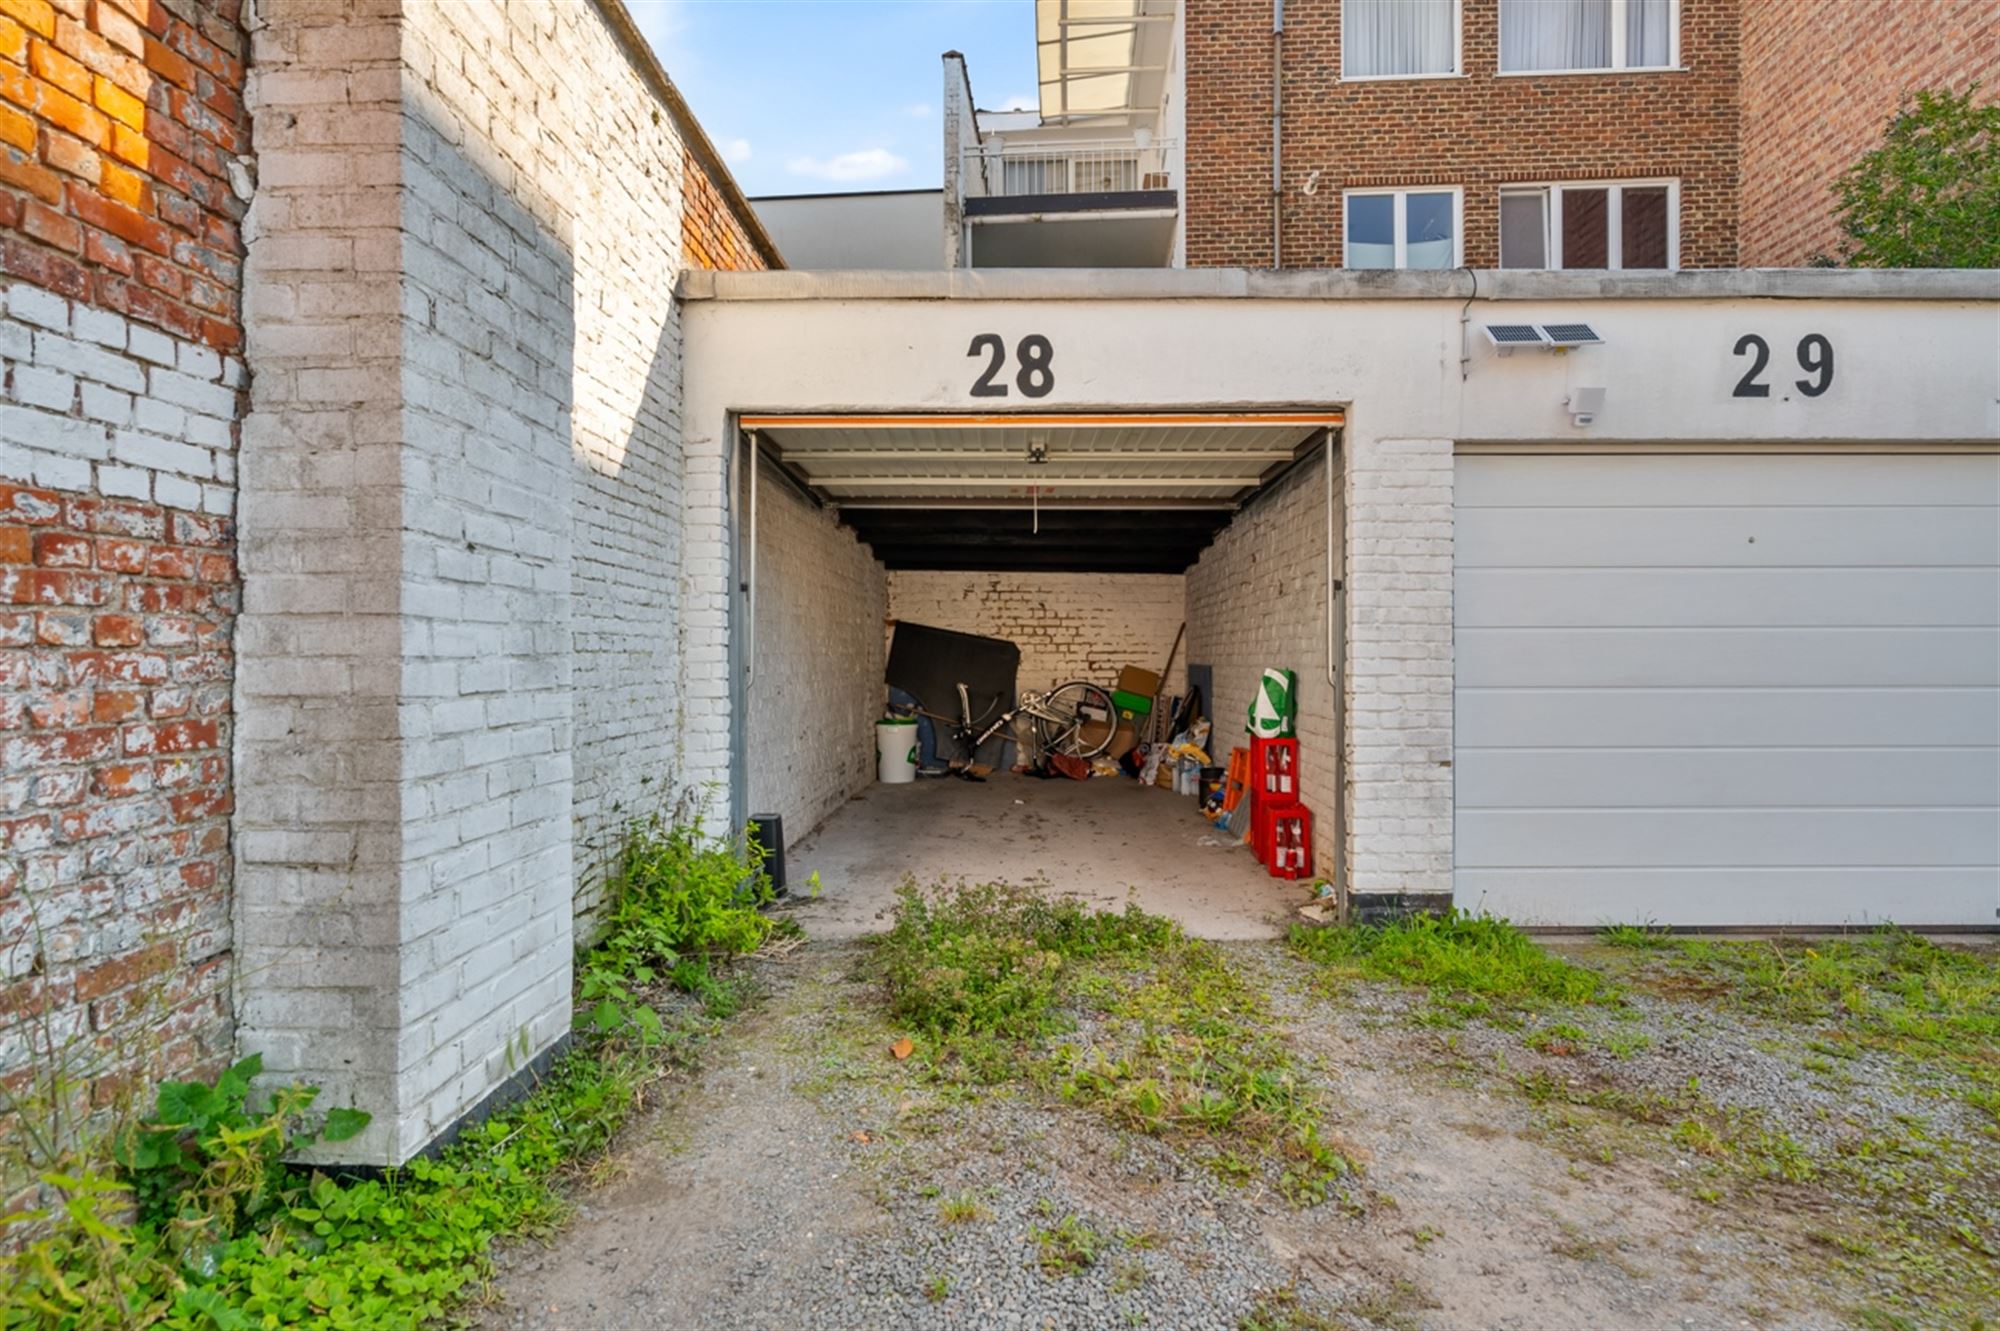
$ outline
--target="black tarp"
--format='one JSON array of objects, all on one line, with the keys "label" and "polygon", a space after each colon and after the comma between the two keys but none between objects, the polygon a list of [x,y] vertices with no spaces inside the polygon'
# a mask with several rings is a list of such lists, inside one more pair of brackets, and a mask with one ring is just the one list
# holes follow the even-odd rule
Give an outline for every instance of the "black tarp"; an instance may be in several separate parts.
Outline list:
[{"label": "black tarp", "polygon": [[[960,716],[956,684],[966,683],[973,717],[981,729],[1015,702],[1020,651],[1013,642],[900,620],[893,629],[885,682],[915,696],[924,710],[947,720],[939,724],[938,747],[942,758],[961,757],[948,729]],[[996,762],[1004,732],[979,755],[989,762]]]}]

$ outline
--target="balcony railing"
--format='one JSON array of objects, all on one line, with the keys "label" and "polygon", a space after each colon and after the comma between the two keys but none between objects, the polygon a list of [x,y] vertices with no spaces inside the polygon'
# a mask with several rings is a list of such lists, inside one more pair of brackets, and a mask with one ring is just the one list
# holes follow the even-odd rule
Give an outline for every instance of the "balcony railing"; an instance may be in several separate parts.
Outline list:
[{"label": "balcony railing", "polygon": [[1141,148],[1131,140],[1047,142],[1005,142],[996,136],[967,151],[962,176],[967,197],[1010,197],[1114,193],[1173,189],[1174,143],[1154,141]]}]

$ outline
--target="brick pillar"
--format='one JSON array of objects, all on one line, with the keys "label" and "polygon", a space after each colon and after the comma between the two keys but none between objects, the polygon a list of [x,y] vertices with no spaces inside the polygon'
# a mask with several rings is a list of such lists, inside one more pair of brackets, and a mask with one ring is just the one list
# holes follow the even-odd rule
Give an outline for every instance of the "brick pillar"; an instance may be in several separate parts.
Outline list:
[{"label": "brick pillar", "polygon": [[1361,918],[1407,909],[1441,907],[1450,901],[1453,859],[1452,684],[1452,440],[1443,439],[1378,439],[1350,430],[1346,443],[1347,670],[1344,763],[1346,775],[1345,843],[1350,909]]},{"label": "brick pillar", "polygon": [[374,1115],[367,1133],[338,1149],[345,1162],[397,1164],[436,1139],[551,1050],[569,1029],[571,939],[571,410],[574,300],[568,250],[510,189],[437,83],[482,46],[449,27],[472,8],[278,0],[261,7],[251,98],[264,175],[251,214],[247,284],[253,400],[244,428],[241,543],[247,606],[239,628],[242,798],[237,822],[240,1040],[274,1078],[320,1084],[323,1104],[357,1105]]}]

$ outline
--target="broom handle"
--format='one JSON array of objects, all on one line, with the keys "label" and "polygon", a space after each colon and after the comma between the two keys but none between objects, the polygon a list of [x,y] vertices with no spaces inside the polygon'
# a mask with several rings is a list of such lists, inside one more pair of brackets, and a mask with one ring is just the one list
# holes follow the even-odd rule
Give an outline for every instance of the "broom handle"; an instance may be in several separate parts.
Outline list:
[{"label": "broom handle", "polygon": [[1169,676],[1183,639],[1186,625],[1184,620],[1179,628],[1165,665],[1160,675],[1160,683],[1153,701],[1153,732],[1156,736],[1161,723],[1159,719],[1162,698],[1166,696]]}]

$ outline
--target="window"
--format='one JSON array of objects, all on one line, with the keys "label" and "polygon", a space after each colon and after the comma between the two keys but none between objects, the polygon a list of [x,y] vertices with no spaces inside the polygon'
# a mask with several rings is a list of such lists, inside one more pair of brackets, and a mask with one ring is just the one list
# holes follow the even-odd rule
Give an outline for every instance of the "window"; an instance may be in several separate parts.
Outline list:
[{"label": "window", "polygon": [[1456,189],[1357,191],[1345,195],[1345,258],[1347,268],[1394,269],[1447,269],[1459,266],[1460,196]]},{"label": "window", "polygon": [[1342,74],[1344,78],[1390,78],[1455,75],[1459,68],[1459,0],[1345,0],[1342,10]]},{"label": "window", "polygon": [[1571,72],[1675,67],[1677,57],[1677,0],[1500,0],[1500,73]]},{"label": "window", "polygon": [[1557,269],[1561,268],[1670,269],[1678,267],[1678,185],[1673,181],[1604,184],[1598,183],[1505,189],[1500,196],[1500,261],[1503,268]]}]

